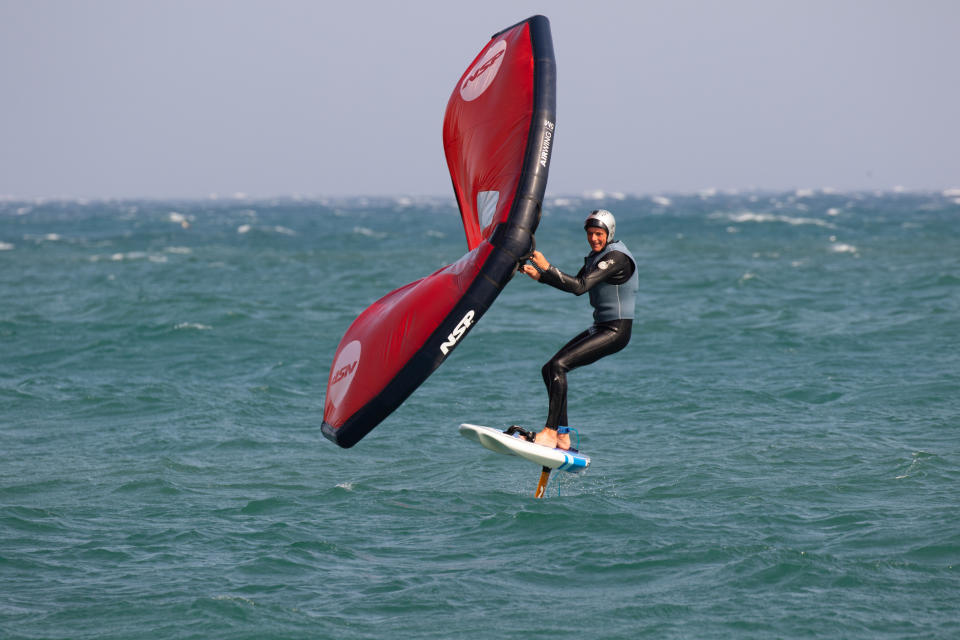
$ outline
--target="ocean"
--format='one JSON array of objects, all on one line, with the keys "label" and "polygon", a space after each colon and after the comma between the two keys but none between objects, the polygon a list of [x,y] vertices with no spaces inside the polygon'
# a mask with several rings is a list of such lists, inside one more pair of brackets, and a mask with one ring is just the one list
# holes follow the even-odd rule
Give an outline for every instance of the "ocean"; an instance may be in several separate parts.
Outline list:
[{"label": "ocean", "polygon": [[532,499],[539,469],[519,459],[496,455],[457,435],[459,423],[540,427],[547,411],[540,367],[565,341],[590,324],[589,302],[517,276],[447,361],[401,407],[351,450],[339,449],[320,435],[325,386],[335,348],[349,323],[373,300],[460,258],[466,247],[453,198],[245,199],[162,201],[1,200],[0,219],[0,637],[5,639],[536,638],[958,638],[960,628],[960,191],[853,193],[813,190],[789,192],[710,192],[637,197],[614,194],[547,198],[536,244],[560,269],[575,273],[587,251],[581,220],[601,205],[617,215],[617,234],[638,258],[641,286],[632,341],[626,350],[570,374],[570,418],[593,465],[585,475],[553,474],[545,500]]}]

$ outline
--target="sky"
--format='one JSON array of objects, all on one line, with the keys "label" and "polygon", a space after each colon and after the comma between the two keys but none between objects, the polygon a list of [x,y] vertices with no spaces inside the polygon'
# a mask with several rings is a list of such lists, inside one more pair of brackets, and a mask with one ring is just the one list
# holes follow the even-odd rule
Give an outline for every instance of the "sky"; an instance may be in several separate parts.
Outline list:
[{"label": "sky", "polygon": [[960,187],[960,2],[949,0],[678,0],[426,1],[313,0],[0,0],[0,197],[185,198],[245,194],[250,197],[386,195],[453,196],[440,138],[444,109],[456,81],[492,34],[538,12],[550,18],[558,71],[557,128],[547,195],[577,195],[599,190],[639,195],[739,189],[935,190]]}]

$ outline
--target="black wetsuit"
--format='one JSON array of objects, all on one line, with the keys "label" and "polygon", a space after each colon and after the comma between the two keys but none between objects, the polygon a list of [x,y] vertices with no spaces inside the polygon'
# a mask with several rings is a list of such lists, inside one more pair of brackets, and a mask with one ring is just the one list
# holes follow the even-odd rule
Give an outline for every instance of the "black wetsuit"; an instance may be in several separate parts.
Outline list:
[{"label": "black wetsuit", "polygon": [[[567,410],[567,386],[566,373],[573,369],[590,364],[603,357],[619,351],[627,345],[630,339],[633,321],[631,308],[630,317],[597,322],[564,345],[542,368],[542,373],[549,397],[549,409],[545,427],[552,428],[568,425]],[[627,284],[637,267],[629,255],[613,250],[605,254],[600,265],[590,265],[590,255],[586,259],[587,264],[573,277],[552,266],[541,273],[540,282],[577,295],[585,293],[603,282],[615,285]]]}]

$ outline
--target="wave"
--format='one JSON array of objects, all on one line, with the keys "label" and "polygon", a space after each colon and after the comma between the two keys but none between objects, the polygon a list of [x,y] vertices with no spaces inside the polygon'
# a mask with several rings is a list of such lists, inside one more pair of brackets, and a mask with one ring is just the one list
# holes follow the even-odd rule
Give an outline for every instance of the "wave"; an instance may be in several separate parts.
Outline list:
[{"label": "wave", "polygon": [[858,250],[856,246],[845,243],[835,243],[831,245],[831,251],[835,253],[844,253],[857,254]]},{"label": "wave", "polygon": [[795,226],[810,225],[831,229],[837,229],[836,225],[830,222],[816,218],[798,217],[783,215],[778,215],[767,213],[757,213],[748,212],[730,213],[715,213],[708,216],[713,219],[724,219],[739,223],[755,222],[756,223],[783,223]]},{"label": "wave", "polygon": [[189,322],[182,322],[175,325],[174,328],[176,330],[180,330],[191,329],[204,331],[207,330],[211,330],[214,328],[212,326],[199,323]]},{"label": "wave", "polygon": [[383,232],[378,232],[366,227],[359,226],[355,226],[352,233],[368,237],[380,239],[387,237],[387,234]]},{"label": "wave", "polygon": [[252,231],[257,231],[263,233],[273,233],[290,236],[296,236],[297,232],[285,226],[278,225],[271,227],[255,227],[249,224],[244,224],[237,227],[237,234],[246,234]]}]

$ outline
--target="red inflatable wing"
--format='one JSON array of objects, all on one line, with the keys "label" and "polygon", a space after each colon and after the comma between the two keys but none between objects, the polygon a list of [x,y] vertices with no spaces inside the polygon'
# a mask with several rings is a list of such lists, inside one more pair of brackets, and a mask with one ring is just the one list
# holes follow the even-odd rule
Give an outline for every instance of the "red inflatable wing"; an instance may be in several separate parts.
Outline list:
[{"label": "red inflatable wing", "polygon": [[493,36],[463,74],[449,98],[443,126],[444,148],[467,239],[468,252],[457,262],[382,297],[363,312],[346,331],[334,356],[327,388],[322,429],[325,436],[344,448],[354,445],[401,404],[442,363],[485,312],[531,251],[545,191],[555,124],[555,62],[548,19],[536,15]]}]

